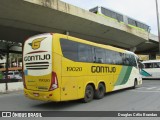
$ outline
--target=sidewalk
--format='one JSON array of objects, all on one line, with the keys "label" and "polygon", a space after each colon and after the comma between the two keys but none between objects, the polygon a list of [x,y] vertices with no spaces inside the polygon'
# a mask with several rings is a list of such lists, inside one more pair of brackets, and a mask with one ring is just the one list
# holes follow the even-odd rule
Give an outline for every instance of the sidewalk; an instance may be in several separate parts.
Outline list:
[{"label": "sidewalk", "polygon": [[14,82],[10,83],[7,83],[8,85],[8,89],[6,93],[6,83],[1,83],[0,84],[0,94],[3,94],[16,91],[20,91],[23,90],[23,82]]},{"label": "sidewalk", "polygon": [[0,92],[0,96],[3,95],[5,95],[15,93],[21,93],[22,92],[23,94],[23,90],[19,90],[15,91],[11,91],[3,92],[4,93]]}]

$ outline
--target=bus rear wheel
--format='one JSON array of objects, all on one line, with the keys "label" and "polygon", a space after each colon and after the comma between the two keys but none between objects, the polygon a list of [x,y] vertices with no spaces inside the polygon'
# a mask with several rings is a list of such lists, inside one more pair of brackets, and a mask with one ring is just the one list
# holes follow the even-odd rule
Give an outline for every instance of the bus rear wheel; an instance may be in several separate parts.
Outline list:
[{"label": "bus rear wheel", "polygon": [[98,88],[95,92],[95,96],[93,96],[97,99],[102,99],[103,98],[106,91],[105,87],[103,83],[99,83]]},{"label": "bus rear wheel", "polygon": [[94,90],[92,86],[93,85],[87,85],[85,91],[85,95],[83,99],[82,98],[82,102],[86,103],[92,101],[94,96]]}]

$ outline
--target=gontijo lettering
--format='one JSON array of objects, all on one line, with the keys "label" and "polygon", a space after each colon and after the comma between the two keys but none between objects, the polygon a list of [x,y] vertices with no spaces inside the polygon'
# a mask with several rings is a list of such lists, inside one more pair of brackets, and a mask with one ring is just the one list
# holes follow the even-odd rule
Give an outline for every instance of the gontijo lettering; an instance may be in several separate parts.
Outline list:
[{"label": "gontijo lettering", "polygon": [[51,59],[50,54],[46,54],[42,55],[36,55],[26,56],[24,57],[24,61],[31,61],[44,60],[50,60]]},{"label": "gontijo lettering", "polygon": [[94,73],[115,73],[116,71],[116,67],[100,66],[91,66],[91,72]]}]

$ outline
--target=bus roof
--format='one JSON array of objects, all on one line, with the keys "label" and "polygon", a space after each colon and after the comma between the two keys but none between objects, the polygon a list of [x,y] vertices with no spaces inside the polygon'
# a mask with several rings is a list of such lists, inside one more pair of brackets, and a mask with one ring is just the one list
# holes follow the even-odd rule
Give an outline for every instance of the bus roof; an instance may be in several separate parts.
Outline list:
[{"label": "bus roof", "polygon": [[146,61],[141,62],[143,63],[151,63],[160,62],[160,60],[148,60]]},{"label": "bus roof", "polygon": [[77,42],[84,43],[85,44],[92,45],[97,47],[101,47],[102,48],[111,50],[123,53],[126,53],[136,55],[136,54],[130,51],[116,47],[115,47],[108,45],[101,44],[89,41],[79,38],[68,35],[57,33],[41,33],[43,34],[39,34],[29,37],[27,40],[33,37],[37,37],[37,36],[46,34],[47,36],[47,34],[50,35],[60,35],[58,36],[64,38],[62,37],[66,38],[70,39],[69,38],[74,41]]},{"label": "bus roof", "polygon": [[108,45],[101,44],[93,42],[78,38],[66,35],[57,33],[52,33],[54,34],[58,34],[68,38],[69,39],[73,40],[74,41],[86,44],[91,45],[98,47],[101,47],[102,48],[111,50],[119,52],[131,54],[135,55],[136,54],[132,52],[127,50],[116,47],[115,47]]}]

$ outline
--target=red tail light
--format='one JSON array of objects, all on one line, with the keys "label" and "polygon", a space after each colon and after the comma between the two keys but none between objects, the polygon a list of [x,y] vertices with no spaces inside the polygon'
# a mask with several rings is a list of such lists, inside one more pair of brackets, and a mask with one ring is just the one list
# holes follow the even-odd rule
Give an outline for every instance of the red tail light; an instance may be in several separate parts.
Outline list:
[{"label": "red tail light", "polygon": [[57,76],[55,72],[52,72],[52,77],[50,89],[49,88],[50,91],[55,89],[58,88],[58,81]]},{"label": "red tail light", "polygon": [[23,85],[25,89],[27,89],[25,81],[25,77],[24,73],[22,73]]}]

